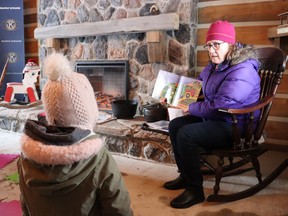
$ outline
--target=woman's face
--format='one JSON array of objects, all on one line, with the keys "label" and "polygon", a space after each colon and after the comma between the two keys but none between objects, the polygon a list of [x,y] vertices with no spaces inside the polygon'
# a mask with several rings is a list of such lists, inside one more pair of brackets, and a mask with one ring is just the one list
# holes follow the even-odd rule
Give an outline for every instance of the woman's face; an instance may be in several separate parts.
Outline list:
[{"label": "woman's face", "polygon": [[223,62],[225,60],[226,56],[229,51],[229,44],[226,42],[221,41],[217,40],[211,40],[206,43],[205,50],[207,50],[209,55],[210,60],[215,64],[219,64]]}]

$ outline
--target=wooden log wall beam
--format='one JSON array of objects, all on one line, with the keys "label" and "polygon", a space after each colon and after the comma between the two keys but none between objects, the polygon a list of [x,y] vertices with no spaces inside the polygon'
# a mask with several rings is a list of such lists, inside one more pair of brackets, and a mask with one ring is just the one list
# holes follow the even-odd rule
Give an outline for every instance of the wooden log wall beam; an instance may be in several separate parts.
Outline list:
[{"label": "wooden log wall beam", "polygon": [[149,16],[128,18],[116,20],[109,20],[105,21],[88,23],[72,24],[56,26],[48,27],[44,27],[36,28],[34,32],[34,36],[36,39],[57,38],[65,38],[89,36],[105,35],[118,34],[133,33],[137,33],[158,30],[162,31],[171,30],[179,30],[179,15],[175,13],[169,13],[167,14],[162,14],[153,16]]}]

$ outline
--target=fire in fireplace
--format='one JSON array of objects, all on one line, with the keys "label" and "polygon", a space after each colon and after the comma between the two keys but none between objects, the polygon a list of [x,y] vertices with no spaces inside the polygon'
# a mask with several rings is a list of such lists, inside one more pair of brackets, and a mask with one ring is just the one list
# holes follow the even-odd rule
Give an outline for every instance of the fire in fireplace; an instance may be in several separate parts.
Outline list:
[{"label": "fire in fireplace", "polygon": [[88,60],[86,61],[77,61],[75,66],[76,68],[76,72],[84,74],[90,82],[94,90],[98,106],[99,109],[105,111],[111,111],[111,101],[119,99],[128,99],[129,89],[129,60],[120,60],[112,61],[108,60],[102,61]]}]

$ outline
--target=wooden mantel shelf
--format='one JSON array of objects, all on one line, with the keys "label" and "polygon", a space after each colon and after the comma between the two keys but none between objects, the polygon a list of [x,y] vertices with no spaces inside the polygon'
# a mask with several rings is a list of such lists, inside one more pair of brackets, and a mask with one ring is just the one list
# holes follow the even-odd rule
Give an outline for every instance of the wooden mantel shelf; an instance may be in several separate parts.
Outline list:
[{"label": "wooden mantel shelf", "polygon": [[169,14],[164,14],[149,16],[137,17],[129,18],[114,20],[110,20],[98,22],[83,23],[77,24],[71,24],[48,27],[35,28],[34,32],[34,36],[36,39],[57,38],[63,38],[82,37],[104,35],[118,34],[133,33],[137,33],[151,31],[156,31],[179,30],[179,15],[175,13],[167,13]]}]

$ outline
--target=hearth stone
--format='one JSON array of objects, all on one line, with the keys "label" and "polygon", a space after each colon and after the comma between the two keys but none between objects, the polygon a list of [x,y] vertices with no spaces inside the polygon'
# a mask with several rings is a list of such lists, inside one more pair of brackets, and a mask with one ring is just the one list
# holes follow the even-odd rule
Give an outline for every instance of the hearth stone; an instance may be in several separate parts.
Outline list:
[{"label": "hearth stone", "polygon": [[43,107],[41,106],[36,106],[38,107],[34,107],[27,109],[11,109],[3,107],[0,107],[0,129],[11,131],[11,132],[22,133],[24,128],[24,125],[27,119],[37,120],[37,115],[42,112],[43,112]]},{"label": "hearth stone", "polygon": [[171,146],[169,136],[159,133],[147,131],[141,129],[141,124],[145,122],[143,117],[134,117],[134,119],[130,120],[119,119],[102,124],[96,126],[94,130],[101,138],[111,152],[123,154],[127,156],[134,157],[140,159],[159,162],[162,163],[174,164],[175,160]]},{"label": "hearth stone", "polygon": [[[174,164],[175,160],[171,146],[169,136],[159,133],[147,131],[141,129],[141,124],[145,122],[143,117],[135,117],[129,120],[119,119],[104,123],[95,125],[94,132],[98,134],[105,144],[109,151],[113,153],[143,160],[169,164]],[[12,132],[19,133],[23,132],[24,125],[27,119],[37,120],[37,115],[43,112],[43,105],[25,109],[11,109],[3,107],[0,107],[0,129]]]}]

